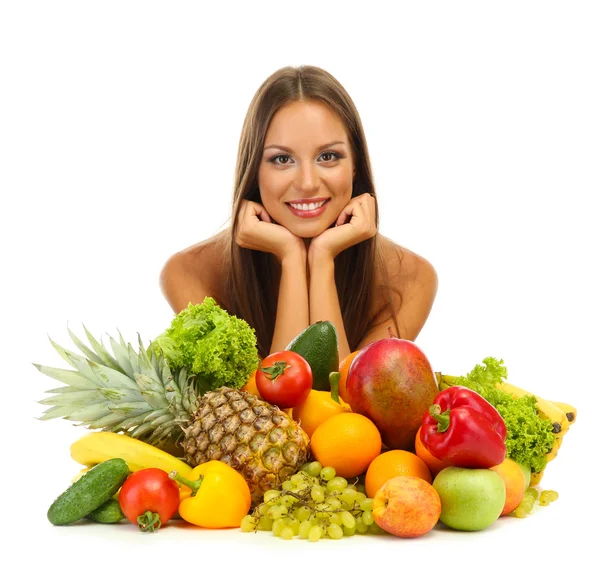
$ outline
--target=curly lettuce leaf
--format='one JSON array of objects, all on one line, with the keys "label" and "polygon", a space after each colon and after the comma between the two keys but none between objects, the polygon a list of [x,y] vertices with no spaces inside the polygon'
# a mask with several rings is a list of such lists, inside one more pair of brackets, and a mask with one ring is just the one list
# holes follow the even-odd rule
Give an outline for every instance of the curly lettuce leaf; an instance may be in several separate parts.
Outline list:
[{"label": "curly lettuce leaf", "polygon": [[214,298],[208,297],[200,304],[189,303],[187,307],[174,317],[169,328],[151,343],[150,348],[157,353],[161,350],[173,371],[185,367],[200,380],[205,390],[213,390],[222,386],[241,388],[247,381],[252,372],[257,368],[259,360],[255,330],[244,320],[229,314],[215,302]]}]

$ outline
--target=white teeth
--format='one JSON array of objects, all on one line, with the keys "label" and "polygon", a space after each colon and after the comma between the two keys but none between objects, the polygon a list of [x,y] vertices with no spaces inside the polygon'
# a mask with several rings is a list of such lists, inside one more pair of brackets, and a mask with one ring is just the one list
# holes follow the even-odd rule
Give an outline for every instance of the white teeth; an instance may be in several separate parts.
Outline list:
[{"label": "white teeth", "polygon": [[320,207],[324,204],[326,200],[325,200],[321,202],[314,202],[309,204],[305,203],[301,204],[296,204],[290,203],[290,204],[294,209],[308,211],[314,210]]}]

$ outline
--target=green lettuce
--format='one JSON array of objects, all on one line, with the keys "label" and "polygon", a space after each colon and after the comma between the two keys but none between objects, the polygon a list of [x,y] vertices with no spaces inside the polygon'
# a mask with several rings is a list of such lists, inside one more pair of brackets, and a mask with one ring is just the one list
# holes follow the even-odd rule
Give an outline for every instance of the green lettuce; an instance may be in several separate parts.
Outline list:
[{"label": "green lettuce", "polygon": [[516,399],[510,394],[495,387],[507,378],[507,370],[503,361],[492,357],[488,357],[483,360],[483,365],[478,364],[465,376],[453,376],[438,374],[440,390],[455,385],[461,385],[476,391],[496,408],[504,420],[507,428],[506,448],[507,456],[517,462],[530,465],[533,472],[543,471],[547,463],[545,455],[550,450],[554,442],[552,421],[539,417],[535,396],[524,396]]},{"label": "green lettuce", "polygon": [[259,362],[255,330],[244,320],[232,315],[216,304],[213,298],[207,296],[201,304],[189,303],[187,307],[174,317],[169,328],[151,342],[149,349],[157,354],[162,351],[173,372],[184,367],[196,376],[200,392],[217,389],[222,386],[241,388],[247,381],[252,372],[256,370]]}]

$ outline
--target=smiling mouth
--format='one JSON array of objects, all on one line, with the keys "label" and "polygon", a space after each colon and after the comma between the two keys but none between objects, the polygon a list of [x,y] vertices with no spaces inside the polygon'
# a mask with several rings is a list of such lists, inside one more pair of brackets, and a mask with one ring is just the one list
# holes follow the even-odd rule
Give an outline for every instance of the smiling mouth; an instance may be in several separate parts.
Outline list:
[{"label": "smiling mouth", "polygon": [[295,211],[304,212],[309,212],[316,211],[323,208],[326,203],[330,201],[330,197],[321,201],[308,203],[297,204],[288,202],[287,205]]}]

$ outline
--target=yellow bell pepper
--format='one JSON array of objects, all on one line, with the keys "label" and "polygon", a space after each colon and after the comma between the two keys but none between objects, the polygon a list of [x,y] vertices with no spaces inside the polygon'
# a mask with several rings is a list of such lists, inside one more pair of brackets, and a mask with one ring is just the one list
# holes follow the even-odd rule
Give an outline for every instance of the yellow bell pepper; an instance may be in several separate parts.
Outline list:
[{"label": "yellow bell pepper", "polygon": [[225,463],[217,460],[213,460],[199,465],[194,468],[187,478],[182,476],[176,471],[171,472],[170,477],[189,489],[186,497],[186,489],[182,487],[180,493],[182,497],[178,511],[181,518],[190,523],[205,528],[234,528],[239,527],[244,516],[248,514],[251,504],[251,495],[248,485],[242,475]]}]

